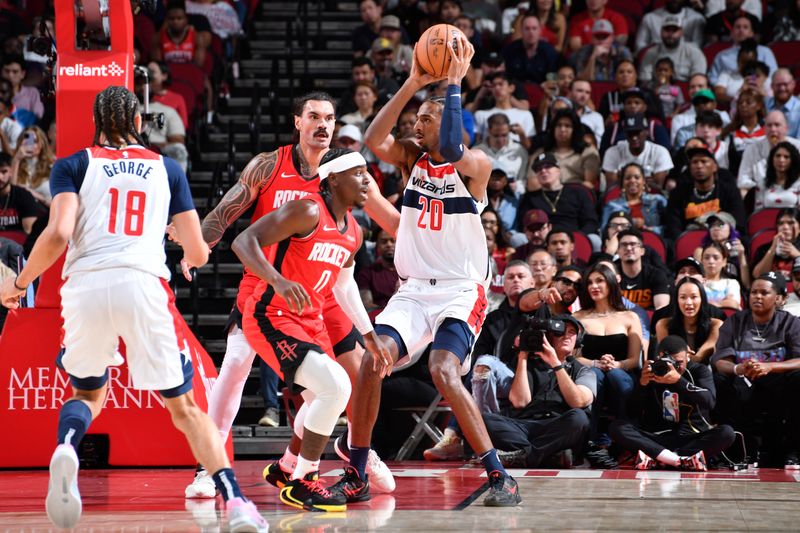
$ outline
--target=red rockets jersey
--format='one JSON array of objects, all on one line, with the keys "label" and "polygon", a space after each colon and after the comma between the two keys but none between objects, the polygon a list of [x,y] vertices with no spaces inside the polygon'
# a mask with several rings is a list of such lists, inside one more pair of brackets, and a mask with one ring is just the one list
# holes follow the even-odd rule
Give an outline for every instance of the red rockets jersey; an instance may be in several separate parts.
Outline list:
[{"label": "red rockets jersey", "polygon": [[196,33],[193,27],[189,26],[188,30],[183,40],[176,44],[169,36],[165,27],[160,34],[160,42],[164,61],[170,63],[189,63],[193,61],[195,46]]},{"label": "red rockets jersey", "polygon": [[[259,192],[251,222],[252,223],[269,213],[277,209],[289,201],[303,198],[319,191],[319,180],[318,176],[308,180],[303,178],[298,170],[299,166],[295,156],[295,145],[287,145],[278,148],[278,159],[271,175],[265,180],[265,184]],[[256,286],[260,282],[259,278],[245,269],[237,298],[237,306],[239,310],[244,310],[244,305]],[[276,246],[263,248],[264,255],[270,262],[274,261]]]},{"label": "red rockets jersey", "polygon": [[[275,250],[274,267],[287,279],[301,284],[309,295],[312,304],[302,312],[304,317],[321,318],[324,302],[332,296],[332,290],[341,269],[360,246],[360,228],[353,216],[347,212],[345,231],[340,231],[323,198],[318,193],[307,198],[318,204],[320,216],[318,225],[310,235],[301,238],[292,237],[279,243]],[[267,308],[284,313],[293,314],[285,300],[274,292],[273,288],[264,281],[260,280],[253,296],[260,300],[255,309],[257,316],[265,313]]]}]

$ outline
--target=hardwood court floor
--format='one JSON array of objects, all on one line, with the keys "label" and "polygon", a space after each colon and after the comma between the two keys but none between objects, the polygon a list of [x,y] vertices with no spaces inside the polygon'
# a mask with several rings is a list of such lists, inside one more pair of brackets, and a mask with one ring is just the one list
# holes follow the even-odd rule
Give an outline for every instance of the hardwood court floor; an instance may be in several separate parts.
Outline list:
[{"label": "hardwood court floor", "polygon": [[[391,465],[398,487],[393,495],[374,495],[372,501],[349,505],[347,513],[335,514],[298,512],[279,503],[276,490],[260,478],[265,461],[238,461],[235,466],[242,486],[270,523],[270,531],[312,531],[316,533],[377,530],[426,532],[430,531],[599,530],[720,531],[800,531],[800,473],[780,470],[717,471],[701,474],[666,471],[511,470],[519,482],[524,504],[514,509],[491,509],[480,504],[486,491],[484,470],[455,463],[405,462]],[[84,514],[76,532],[214,532],[227,530],[218,520],[218,500],[183,500],[183,490],[194,474],[190,469],[118,469],[83,471],[79,482],[84,504]],[[0,471],[0,532],[37,532],[54,531],[44,513],[44,498],[47,487],[47,470]],[[342,463],[326,460],[321,468],[328,485],[336,481]]]}]

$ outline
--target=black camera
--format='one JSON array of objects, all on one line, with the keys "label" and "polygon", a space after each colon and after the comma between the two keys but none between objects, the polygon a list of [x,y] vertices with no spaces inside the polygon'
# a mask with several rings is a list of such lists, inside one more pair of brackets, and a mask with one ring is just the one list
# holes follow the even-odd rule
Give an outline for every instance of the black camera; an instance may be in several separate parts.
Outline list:
[{"label": "black camera", "polygon": [[655,360],[651,361],[651,371],[655,376],[662,377],[669,373],[670,369],[668,365],[670,364],[677,369],[679,365],[675,359],[668,355],[663,355]]},{"label": "black camera", "polygon": [[565,331],[565,323],[561,320],[533,318],[535,317],[523,316],[523,328],[520,334],[519,345],[519,350],[527,352],[532,355],[543,350],[543,338],[545,334],[549,332],[558,337],[564,335]]}]

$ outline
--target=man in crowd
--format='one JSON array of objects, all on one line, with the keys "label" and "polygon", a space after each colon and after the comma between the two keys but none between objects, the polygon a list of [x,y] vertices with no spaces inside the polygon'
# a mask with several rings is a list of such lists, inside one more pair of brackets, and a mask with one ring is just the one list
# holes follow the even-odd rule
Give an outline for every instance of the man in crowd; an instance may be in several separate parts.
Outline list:
[{"label": "man in crowd", "polygon": [[626,165],[633,162],[638,163],[644,171],[645,179],[663,187],[669,170],[673,168],[672,159],[667,149],[662,146],[648,140],[649,130],[649,120],[642,114],[635,114],[624,118],[623,126],[626,139],[609,148],[604,155],[602,167],[609,185],[619,183],[618,172]]},{"label": "man in crowd", "polygon": [[[730,32],[734,45],[718,53],[712,62],[708,75],[711,85],[716,85],[719,77],[723,72],[736,72],[738,69],[737,59],[741,43],[745,40],[755,38],[752,21],[747,16],[739,15],[734,21]],[[768,65],[772,74],[777,68],[777,63],[773,53],[768,47],[761,45],[757,45],[757,60],[762,62]]]},{"label": "man in crowd", "polygon": [[377,258],[371,265],[361,269],[355,277],[365,308],[372,313],[383,308],[396,290],[399,280],[394,264],[395,243],[397,239],[384,230],[380,230],[377,237],[375,250]]},{"label": "man in crowd", "polygon": [[22,81],[26,78],[25,62],[22,56],[9,55],[4,58],[2,65],[2,77],[10,82],[12,93],[11,94],[15,117],[24,127],[33,124],[44,115],[44,108],[37,88],[23,85]]},{"label": "man in crowd", "polygon": [[557,268],[574,265],[576,260],[573,256],[575,246],[574,241],[574,237],[572,233],[555,227],[546,237],[547,251],[552,255],[555,260]]},{"label": "man in crowd", "polygon": [[727,125],[731,120],[727,111],[717,109],[716,97],[710,88],[708,77],[704,74],[693,74],[689,80],[689,90],[688,92],[691,96],[691,106],[686,110],[674,116],[672,120],[671,127],[670,136],[673,146],[683,146],[685,139],[678,144],[677,136],[679,131],[683,128],[694,124],[697,113],[704,110],[719,112],[723,122],[723,125]]},{"label": "man in crowd", "polygon": [[28,189],[11,184],[12,172],[12,164],[11,157],[5,153],[0,153],[0,206],[4,206],[0,210],[0,231],[18,231],[29,235],[39,212],[36,201]]},{"label": "man in crowd", "polygon": [[572,63],[577,73],[577,78],[592,81],[613,81],[617,66],[623,60],[632,60],[633,57],[629,49],[622,44],[615,37],[614,27],[610,21],[606,19],[595,20],[592,28],[591,41],[580,48],[572,57]]},{"label": "man in crowd", "polygon": [[745,149],[739,169],[737,184],[744,198],[749,189],[757,186],[758,181],[763,180],[766,176],[766,162],[773,147],[777,144],[784,141],[789,142],[800,150],[800,140],[788,136],[789,126],[787,119],[783,112],[779,110],[773,110],[768,113],[764,122],[765,138],[752,143]]},{"label": "man in crowd", "polygon": [[664,6],[648,13],[644,16],[638,30],[636,37],[635,49],[637,52],[651,45],[657,45],[661,40],[661,31],[664,22],[667,18],[676,17],[681,21],[685,40],[699,47],[704,45],[704,36],[703,31],[705,24],[705,17],[684,3],[684,0],[667,0]]},{"label": "man in crowd", "polygon": [[574,52],[584,46],[592,43],[596,23],[600,20],[607,21],[609,27],[606,32],[616,36],[615,41],[622,45],[626,44],[628,37],[628,26],[625,17],[621,14],[606,7],[608,0],[586,0],[586,12],[575,15],[570,21],[570,27],[568,39],[569,50]]},{"label": "man in crowd", "polygon": [[521,82],[529,82],[540,83],[544,82],[547,74],[556,71],[559,63],[559,55],[553,46],[541,38],[541,22],[535,14],[529,13],[524,16],[521,23],[521,31],[522,37],[508,44],[502,51],[506,66],[506,70],[512,78]]},{"label": "man in crowd", "polygon": [[680,130],[676,138],[676,149],[682,147],[688,139],[695,137],[700,139],[714,155],[715,160],[720,168],[725,169],[729,168],[728,145],[728,141],[720,139],[723,126],[722,118],[717,111],[700,111],[696,116],[695,125],[688,125]]},{"label": "man in crowd", "polygon": [[483,141],[474,147],[484,152],[492,161],[494,168],[499,168],[506,172],[513,190],[522,192],[526,189],[528,153],[526,149],[519,143],[511,140],[511,124],[507,115],[502,113],[495,113],[488,117],[487,124],[488,134]]},{"label": "man in crowd", "polygon": [[[547,215],[543,210],[537,209],[531,209],[524,214],[523,221],[524,238],[528,241],[515,247],[514,259],[526,260],[534,251],[546,248],[545,238],[552,228]],[[513,232],[519,235],[519,233]]]},{"label": "man in crowd", "polygon": [[[759,466],[773,466],[782,465],[789,469],[800,469],[797,453],[800,448],[800,412],[797,408],[800,396],[800,321],[789,313],[778,309],[777,301],[786,295],[786,285],[782,275],[770,271],[754,280],[750,290],[749,309],[738,312],[723,323],[711,362],[716,370],[715,379],[718,393],[717,418],[720,422],[729,423],[744,433],[748,452],[755,456],[757,436],[762,438]],[[756,424],[766,412],[766,425],[760,429]]]},{"label": "man in crowd", "polygon": [[788,136],[794,138],[800,138],[800,100],[794,95],[796,86],[796,82],[792,73],[788,68],[778,68],[773,75],[771,84],[774,96],[766,98],[766,106],[768,111],[778,110],[783,112],[789,125]]},{"label": "man in crowd", "polygon": [[531,268],[534,284],[534,288],[538,290],[544,289],[550,287],[554,276],[557,269],[554,258],[544,248],[533,252],[526,261]]},{"label": "man in crowd", "polygon": [[589,107],[591,101],[592,87],[589,81],[576,79],[571,82],[569,90],[569,99],[572,101],[574,110],[579,117],[582,124],[586,125],[594,134],[598,146],[605,130],[605,123],[601,114]]},{"label": "man in crowd", "polygon": [[498,113],[506,115],[509,119],[511,136],[511,140],[519,143],[527,150],[530,146],[530,138],[537,134],[532,114],[528,111],[515,108],[511,103],[511,97],[514,91],[514,85],[509,73],[498,72],[491,77],[492,95],[495,100],[495,108],[476,111],[475,116],[475,122],[476,136],[479,141],[486,138],[488,133],[488,118]]},{"label": "man in crowd", "polygon": [[649,263],[643,261],[644,251],[644,244],[640,233],[634,229],[628,229],[618,233],[621,279],[620,285],[623,296],[646,310],[654,310],[664,307],[669,304],[669,284],[663,272]]},{"label": "man in crowd", "polygon": [[371,59],[361,56],[353,59],[351,67],[351,83],[348,89],[339,99],[339,105],[337,106],[340,116],[353,112],[357,109],[353,97],[355,85],[360,82],[368,82],[374,85],[378,91],[378,99],[377,104],[381,105],[387,101],[400,87],[392,77],[377,78],[375,67]]},{"label": "man in crowd", "polygon": [[653,79],[656,61],[664,57],[670,58],[673,63],[675,80],[682,81],[687,81],[692,74],[699,73],[705,73],[707,69],[707,59],[697,44],[689,42],[684,39],[683,24],[682,20],[676,16],[669,16],[664,19],[660,32],[661,42],[649,48],[642,58],[639,73],[639,81],[647,82]]},{"label": "man in crowd", "polygon": [[381,2],[374,0],[361,0],[359,3],[359,8],[361,19],[364,23],[353,30],[352,41],[353,50],[356,57],[363,56],[369,51],[372,44],[379,35],[383,7]]}]

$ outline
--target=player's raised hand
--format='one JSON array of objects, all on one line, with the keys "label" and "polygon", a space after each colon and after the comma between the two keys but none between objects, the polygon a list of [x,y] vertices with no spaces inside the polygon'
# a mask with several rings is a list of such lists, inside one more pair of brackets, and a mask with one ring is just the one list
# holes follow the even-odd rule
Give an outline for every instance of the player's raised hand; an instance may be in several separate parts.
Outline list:
[{"label": "player's raised hand", "polygon": [[19,307],[20,303],[20,298],[25,294],[26,290],[20,290],[15,286],[16,277],[9,277],[5,279],[0,287],[0,302],[4,306],[10,309],[15,309]]},{"label": "player's raised hand", "polygon": [[374,330],[364,336],[365,346],[366,350],[372,354],[373,360],[373,370],[379,373],[382,378],[390,375],[394,364],[393,358],[388,348],[380,339]]},{"label": "player's raised hand", "polygon": [[412,55],[412,64],[409,76],[409,80],[421,87],[434,83],[446,77],[444,75],[437,77],[430,74],[421,69],[416,59],[416,51],[417,43],[414,47],[414,52]]},{"label": "player's raised hand", "polygon": [[301,284],[288,280],[280,275],[277,280],[271,284],[277,294],[281,296],[287,303],[290,309],[300,315],[302,315],[303,311],[306,307],[311,305],[311,301],[309,296],[305,289]]},{"label": "player's raised hand", "polygon": [[475,52],[474,47],[469,42],[464,34],[460,33],[455,39],[455,46],[448,45],[446,48],[451,57],[451,61],[447,76],[449,84],[460,84],[469,69],[470,62]]}]

